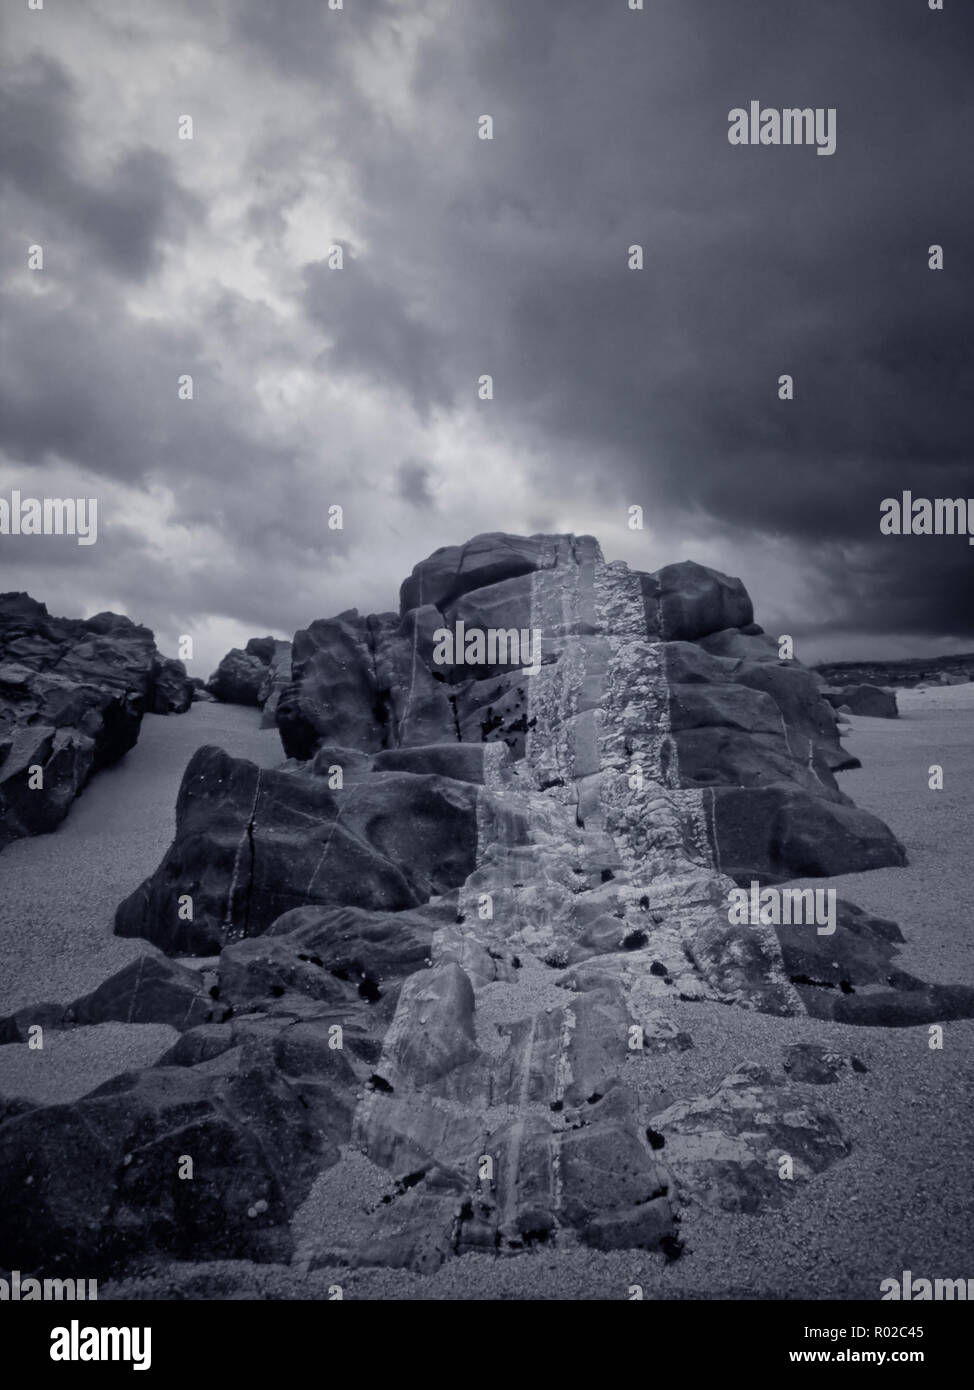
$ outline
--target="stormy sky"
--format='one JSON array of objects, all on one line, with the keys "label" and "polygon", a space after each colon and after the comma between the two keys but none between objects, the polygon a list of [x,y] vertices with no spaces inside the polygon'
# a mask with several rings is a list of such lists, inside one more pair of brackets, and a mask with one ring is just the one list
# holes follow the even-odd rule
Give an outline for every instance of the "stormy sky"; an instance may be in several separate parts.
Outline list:
[{"label": "stormy sky", "polygon": [[[804,660],[974,649],[974,552],[963,537],[881,537],[878,506],[885,496],[972,497],[973,10],[966,0],[854,0],[647,0],[641,13],[622,0],[343,0],[123,0],[4,0],[1,494],[98,497],[99,542],[81,548],[69,537],[0,537],[0,589],[26,589],[55,612],[81,616],[109,607],[152,625],[165,651],[185,632],[197,638],[192,674],[207,676],[228,646],[341,611],[394,609],[400,580],[429,551],[490,530],[594,533],[607,556],[646,570],[687,557],[743,577],[766,629],[793,634]],[[765,107],[835,107],[837,150],[729,145],[728,111],[757,99]],[[27,270],[27,246],[43,245],[44,271]],[[944,245],[945,270],[929,270],[927,246]],[[794,377],[795,400],[778,400],[778,377]],[[644,246],[644,270],[628,269],[628,247]],[[478,377],[493,376],[494,400],[478,400]],[[177,399],[177,379],[193,376],[194,400]],[[644,507],[644,530],[627,528],[630,506]],[[332,504],[344,508],[342,531],[326,524]],[[177,138],[183,115],[193,117],[193,140]],[[495,138],[477,139],[486,113]]]}]

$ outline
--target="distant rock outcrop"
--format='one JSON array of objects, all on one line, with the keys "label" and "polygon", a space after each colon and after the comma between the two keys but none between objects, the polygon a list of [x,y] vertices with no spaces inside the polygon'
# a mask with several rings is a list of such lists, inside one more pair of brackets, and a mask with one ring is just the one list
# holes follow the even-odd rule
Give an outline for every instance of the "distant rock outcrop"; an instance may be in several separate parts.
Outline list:
[{"label": "distant rock outcrop", "polygon": [[151,631],[113,613],[103,613],[85,621],[50,617],[45,606],[22,593],[0,593],[0,849],[15,838],[54,830],[93,773],[117,760],[136,743],[143,713],[184,712],[192,703],[192,684],[180,662],[160,657]]},{"label": "distant rock outcrop", "polygon": [[243,650],[234,648],[222,659],[217,670],[206,685],[206,691],[221,702],[255,706],[263,710],[262,727],[275,727],[277,709],[281,694],[291,678],[291,643],[270,637],[250,639]]},{"label": "distant rock outcrop", "polygon": [[883,661],[843,662],[819,665],[814,669],[827,685],[837,688],[866,684],[884,687],[914,687],[920,684],[960,684],[974,681],[974,652],[947,656]]},{"label": "distant rock outcrop", "polygon": [[898,718],[898,708],[895,692],[868,684],[862,684],[837,689],[823,688],[822,695],[835,709],[847,709],[851,714],[881,718]]},{"label": "distant rock outcrop", "polygon": [[[433,555],[403,584],[401,613],[362,617],[354,609],[298,633],[277,716],[288,761],[271,771],[207,746],[187,766],[176,809],[176,835],[160,867],[118,909],[116,931],[149,939],[172,955],[209,955],[202,984],[158,964],[130,967],[53,1023],[129,1009],[179,1026],[182,1036],[156,1067],[121,1077],[70,1106],[33,1108],[0,1124],[0,1202],[13,1204],[31,1175],[37,1221],[16,1218],[0,1238],[0,1262],[55,1267],[80,1256],[111,1268],[137,1250],[197,1258],[296,1259],[290,1218],[325,1174],[341,1210],[301,1251],[303,1267],[378,1264],[427,1272],[460,1253],[508,1254],[549,1243],[679,1254],[681,1207],[752,1211],[777,1201],[849,1152],[818,1091],[819,1070],[789,1061],[790,1074],[727,1061],[727,1076],[706,1095],[660,1091],[659,1053],[691,1050],[694,1038],[667,1015],[685,1002],[712,1000],[741,1009],[894,1026],[974,1015],[974,990],[928,985],[895,967],[897,927],[840,902],[832,934],[807,926],[743,924],[728,911],[734,887],[904,863],[904,851],[889,829],[839,791],[834,771],[858,764],[845,754],[817,680],[760,631],[741,583],[691,563],[644,574],[605,561],[590,537],[489,535]],[[386,1194],[370,1206],[346,1197],[342,1174],[353,1158],[388,1176]],[[209,1159],[192,1184],[179,1184],[172,1155],[200,1151]],[[53,1162],[65,1133],[78,1136],[77,1173]],[[30,1020],[21,1009],[3,1034],[21,1037]],[[779,1181],[780,1152],[792,1157],[794,1182]]]}]

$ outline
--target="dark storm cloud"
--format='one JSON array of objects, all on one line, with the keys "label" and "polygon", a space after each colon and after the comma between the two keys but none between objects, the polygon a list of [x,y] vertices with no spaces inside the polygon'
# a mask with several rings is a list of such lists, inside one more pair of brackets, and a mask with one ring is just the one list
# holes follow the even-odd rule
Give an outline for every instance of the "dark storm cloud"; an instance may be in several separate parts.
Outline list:
[{"label": "dark storm cloud", "polygon": [[[371,282],[324,299],[322,277],[309,272],[306,309],[346,345],[333,366],[396,379],[418,404],[462,399],[480,370],[495,375],[497,428],[515,444],[520,430],[571,441],[608,464],[568,476],[557,447],[557,482],[579,505],[608,489],[666,519],[692,517],[744,545],[765,534],[794,542],[796,563],[814,566],[814,547],[840,542],[831,557],[852,579],[857,547],[882,577],[883,595],[848,610],[848,623],[974,634],[974,596],[961,581],[970,554],[950,540],[893,554],[878,532],[879,501],[904,489],[948,497],[974,494],[970,456],[974,343],[970,328],[974,195],[967,177],[970,100],[966,83],[974,17],[960,7],[939,15],[906,0],[804,7],[702,0],[653,4],[643,13],[582,3],[546,7],[509,3],[461,7],[426,40],[414,92],[437,115],[436,138],[389,130],[380,145],[358,151],[356,164],[368,201]],[[829,158],[804,148],[735,148],[727,143],[727,112],[755,97],[767,106],[837,107],[838,151]],[[403,298],[416,283],[435,287],[422,318],[405,313]],[[481,111],[494,116],[495,140],[477,143],[474,126]],[[927,247],[945,245],[946,271],[928,270]],[[626,269],[629,243],[644,245],[645,270]],[[778,400],[778,377],[795,378],[795,401]]]},{"label": "dark storm cloud", "polygon": [[[498,525],[490,511],[463,504],[479,482],[460,443],[446,465],[442,440],[487,440],[498,467],[497,506],[519,497],[518,529],[598,529],[591,520],[641,503],[656,538],[697,537],[745,580],[770,546],[801,576],[805,601],[789,626],[826,639],[825,612],[836,631],[974,640],[971,550],[961,539],[880,537],[879,500],[906,488],[925,496],[974,496],[970,458],[974,201],[969,174],[971,9],[955,3],[935,14],[920,0],[649,0],[643,13],[595,0],[348,1],[340,12],[317,0],[171,6],[100,1],[78,54],[25,48],[6,96],[5,209],[12,226],[2,409],[7,456],[38,471],[66,459],[112,481],[169,489],[174,526],[212,525],[225,548],[211,565],[168,558],[164,539],[140,558],[139,521],[115,525],[118,589],[165,611],[226,614],[265,628],[368,600],[358,583],[396,593],[398,559],[380,541],[422,510],[431,526],[415,553]],[[837,108],[837,152],[729,146],[726,113],[754,98],[764,105]],[[90,93],[112,131],[111,64],[120,81],[154,80],[154,105],[92,152]],[[169,110],[200,109],[199,138],[176,175]],[[24,293],[23,244],[45,242],[47,294]],[[175,267],[180,302],[170,313],[139,301]],[[347,532],[324,532],[321,507],[333,499],[346,504]],[[775,584],[754,591],[759,617],[781,617]],[[197,386],[191,407],[175,402],[175,377],[191,369]],[[357,535],[359,573],[331,589]],[[946,270],[927,270],[929,244],[944,244]],[[493,375],[495,400],[478,403],[478,377]],[[780,374],[795,377],[795,401],[778,401]],[[627,270],[629,244],[644,246],[645,269]],[[344,269],[327,268],[327,247],[342,242]],[[482,113],[494,117],[494,141],[476,139]],[[228,288],[210,234],[238,277]]]},{"label": "dark storm cloud", "polygon": [[234,0],[229,12],[229,21],[235,36],[258,57],[275,65],[288,77],[301,76],[317,83],[341,75],[354,45],[366,42],[376,26],[389,24],[402,17],[403,9],[391,0],[351,0],[340,10],[331,10],[327,0],[276,0],[273,5],[261,0]]},{"label": "dark storm cloud", "polygon": [[202,221],[203,205],[178,185],[170,161],[161,152],[145,146],[126,149],[109,170],[95,174],[87,170],[77,134],[77,87],[63,67],[51,58],[37,52],[13,72],[0,97],[0,178],[31,205],[36,237],[55,259],[61,242],[83,239],[88,263],[93,256],[122,279],[143,280],[158,263],[164,241],[183,241],[189,226]]},{"label": "dark storm cloud", "polygon": [[324,356],[323,368],[347,374],[359,373],[377,382],[390,383],[406,390],[418,414],[424,415],[436,404],[449,404],[451,397],[446,381],[449,359],[448,343],[432,322],[426,322],[413,311],[401,290],[375,281],[368,268],[348,259],[341,273],[320,262],[305,267],[304,307],[309,317],[333,337],[333,345]]},{"label": "dark storm cloud", "polygon": [[399,495],[407,501],[420,508],[432,508],[436,503],[429,486],[430,470],[427,465],[415,460],[406,460],[399,467],[397,478]]},{"label": "dark storm cloud", "polygon": [[[108,285],[87,281],[89,292],[74,300],[29,301],[12,295],[4,310],[0,341],[7,370],[0,392],[4,445],[23,461],[39,465],[53,455],[72,460],[102,475],[126,481],[179,483],[191,478],[195,497],[209,485],[218,490],[229,479],[271,468],[285,456],[254,439],[252,411],[245,405],[246,381],[225,382],[202,334],[194,324],[179,328],[149,320],[136,332],[115,292]],[[193,368],[194,400],[179,402],[176,383],[189,364]]]}]

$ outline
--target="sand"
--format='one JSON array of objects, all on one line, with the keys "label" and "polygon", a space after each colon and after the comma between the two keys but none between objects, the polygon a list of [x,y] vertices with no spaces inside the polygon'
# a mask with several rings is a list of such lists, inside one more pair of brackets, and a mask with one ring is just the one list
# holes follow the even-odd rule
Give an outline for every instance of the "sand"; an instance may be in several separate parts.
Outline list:
[{"label": "sand", "polygon": [[[646,1298],[878,1298],[880,1281],[910,1268],[916,1277],[968,1277],[974,1248],[971,1097],[974,1086],[974,1020],[946,1025],[943,1051],[930,1050],[927,1028],[860,1028],[801,1018],[784,1020],[712,1004],[673,1002],[665,1010],[694,1040],[693,1050],[656,1057],[643,1084],[678,1097],[710,1090],[741,1060],[779,1065],[785,1045],[808,1040],[863,1059],[869,1074],[846,1073],[836,1084],[806,1090],[833,1111],[853,1150],[851,1156],[788,1194],[781,1206],[753,1217],[686,1210],[681,1227],[685,1253],[671,1264],[652,1254],[543,1248],[503,1260],[474,1255],[451,1261],[431,1278],[387,1269],[303,1269],[318,1221],[327,1226],[338,1174],[324,1175],[294,1221],[301,1253],[292,1266],[173,1264],[144,1278],[107,1285],[99,1296],[329,1298],[338,1284],[347,1299],[626,1299],[637,1284]],[[142,742],[120,768],[97,779],[56,835],[14,845],[0,859],[0,951],[17,950],[16,969],[1,982],[5,1009],[41,997],[66,998],[92,987],[142,948],[110,937],[113,907],[157,862],[168,842],[178,778],[193,747],[210,740],[266,764],[280,758],[276,735],[257,731],[255,713],[226,707],[200,706],[183,719],[147,720]],[[899,693],[900,721],[852,717],[846,744],[865,767],[839,776],[856,803],[881,815],[907,845],[908,866],[803,883],[828,888],[900,923],[907,941],[898,961],[928,980],[974,985],[974,946],[968,890],[974,834],[974,684]],[[78,1094],[117,1068],[120,1044],[98,1042],[108,1025],[64,1036],[42,1066],[29,1070],[24,1047],[0,1048],[0,1091],[51,1099],[61,1090]],[[352,1154],[341,1167],[343,1202],[374,1203],[389,1179]],[[144,1065],[169,1029],[125,1028],[124,1051]],[[934,762],[944,767],[944,791],[930,791],[927,770]]]}]

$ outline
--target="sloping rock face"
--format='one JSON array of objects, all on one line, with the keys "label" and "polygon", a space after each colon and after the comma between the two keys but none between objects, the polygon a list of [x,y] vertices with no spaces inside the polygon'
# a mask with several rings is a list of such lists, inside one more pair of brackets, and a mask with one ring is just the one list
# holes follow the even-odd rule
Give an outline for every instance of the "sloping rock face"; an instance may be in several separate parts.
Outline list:
[{"label": "sloping rock face", "polygon": [[[486,537],[430,557],[403,586],[403,614],[361,618],[354,610],[295,634],[291,679],[277,710],[288,761],[271,772],[205,747],[189,763],[178,800],[176,837],[159,869],[118,909],[117,931],[148,938],[169,954],[208,955],[203,989],[159,966],[109,982],[74,1011],[135,1009],[181,1028],[182,1038],[156,1068],[121,1079],[73,1105],[17,1112],[0,1126],[0,1161],[43,1194],[29,1249],[41,1265],[83,1238],[111,1264],[129,1251],[113,1232],[117,1213],[150,1250],[293,1259],[303,1267],[381,1264],[427,1271],[467,1251],[510,1255],[540,1244],[680,1253],[679,1217],[695,1205],[750,1211],[779,1200],[849,1152],[834,1121],[800,1076],[737,1065],[709,1097],[663,1093],[659,1057],[694,1045],[666,1014],[672,1000],[707,1000],[784,1017],[809,1014],[868,1025],[974,1015],[974,992],[929,986],[895,969],[896,927],[842,903],[830,936],[810,926],[739,925],[728,909],[736,884],[902,863],[896,838],[839,792],[833,771],[847,763],[817,679],[794,662],[780,663],[739,582],[691,564],[644,575],[606,562],[591,537]],[[91,1200],[64,1192],[69,1177],[44,1160],[59,1126],[107,1134],[108,1165]],[[336,1214],[296,1248],[293,1222],[321,1183]],[[217,1180],[195,1190],[171,1178],[177,1152],[211,1156]],[[357,1162],[387,1177],[385,1195],[368,1206],[344,1175]],[[279,1124],[286,1139],[265,1153],[243,1133],[245,1096],[259,1137]],[[0,1236],[0,1263],[17,1258],[29,1235]],[[3,1026],[24,1037],[30,1009]]]},{"label": "sloping rock face", "polygon": [[185,773],[177,804],[177,835],[160,869],[118,908],[116,933],[144,937],[177,954],[210,954],[229,941],[262,933],[281,914],[293,908],[319,904],[345,904],[394,911],[418,905],[462,883],[476,864],[478,791],[471,785],[432,774],[385,772],[344,782],[341,792],[328,785],[335,780],[318,764],[265,771],[210,746],[196,752]]},{"label": "sloping rock face", "polygon": [[192,685],[181,663],[160,657],[151,631],[117,615],[105,612],[85,621],[50,617],[45,606],[24,594],[0,594],[0,849],[15,838],[54,830],[92,774],[118,760],[137,740],[143,712],[184,712],[192,702]]},{"label": "sloping rock face", "polygon": [[281,695],[291,678],[291,643],[270,637],[250,639],[243,650],[234,648],[222,659],[217,670],[206,685],[207,692],[222,702],[256,706],[263,710],[262,727],[275,727],[278,705]]},{"label": "sloping rock face", "polygon": [[290,1250],[284,1219],[320,1167],[334,1161],[350,1126],[348,1065],[342,1052],[328,1050],[326,1038],[287,1048],[278,1037],[243,1037],[211,1066],[159,1066],[119,1076],[75,1103],[33,1109],[0,1125],[0,1199],[4,1204],[3,1260],[14,1250],[27,1267],[68,1270],[81,1266],[103,1271],[132,1256],[287,1258]]},{"label": "sloping rock face", "polygon": [[107,1022],[142,1023],[164,1023],[182,1030],[201,1024],[223,1020],[228,1010],[216,1002],[199,974],[161,956],[147,954],[137,959],[90,993],[65,1006],[53,1002],[32,1005],[0,1020],[0,1044],[29,1041],[29,1027],[37,1025],[54,1031]]}]

